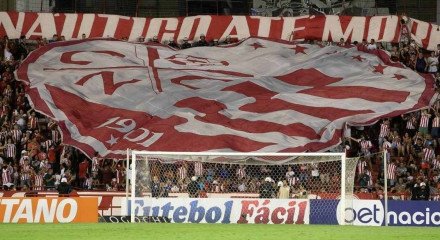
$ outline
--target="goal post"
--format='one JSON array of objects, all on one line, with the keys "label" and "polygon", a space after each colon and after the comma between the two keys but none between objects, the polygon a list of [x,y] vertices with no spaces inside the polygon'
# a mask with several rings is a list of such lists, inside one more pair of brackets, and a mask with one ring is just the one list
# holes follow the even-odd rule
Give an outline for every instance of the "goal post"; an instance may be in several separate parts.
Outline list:
[{"label": "goal post", "polygon": [[[284,198],[293,199],[339,199],[338,218],[345,219],[346,207],[351,205],[352,200],[356,165],[358,158],[346,158],[345,153],[247,153],[225,152],[159,152],[137,151],[127,151],[127,163],[130,173],[129,196],[127,203],[127,215],[131,215],[131,221],[135,223],[135,218],[138,214],[136,208],[136,201],[140,201],[152,203],[167,198],[176,200],[189,201],[188,198],[229,199],[252,199],[261,198],[280,199]],[[269,186],[266,194],[265,186]],[[197,186],[196,190],[191,186]],[[339,223],[344,224],[345,220]]]},{"label": "goal post", "polygon": [[[346,192],[348,189],[346,188],[351,186],[347,186],[347,174],[346,166],[347,168],[346,159],[346,155],[345,153],[341,155],[341,181],[340,202],[340,206],[343,206],[337,214],[339,214],[341,221],[342,224],[340,225],[345,225],[345,216],[346,210],[345,212],[346,206],[346,199],[347,195]],[[353,194],[352,191],[351,194]]]}]

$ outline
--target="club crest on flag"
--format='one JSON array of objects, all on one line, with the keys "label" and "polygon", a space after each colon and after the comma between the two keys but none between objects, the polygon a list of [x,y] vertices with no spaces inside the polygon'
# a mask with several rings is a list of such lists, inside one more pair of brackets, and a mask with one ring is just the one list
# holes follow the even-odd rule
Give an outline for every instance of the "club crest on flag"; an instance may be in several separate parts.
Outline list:
[{"label": "club crest on flag", "polygon": [[371,124],[381,118],[395,116],[427,106],[434,97],[433,80],[429,75],[421,75],[396,63],[392,63],[379,51],[367,53],[354,48],[300,44],[255,38],[251,38],[230,47],[200,47],[177,51],[164,46],[139,44],[113,40],[94,39],[55,43],[41,48],[30,54],[17,71],[18,78],[26,84],[29,99],[36,110],[58,121],[63,134],[63,142],[81,149],[91,157],[96,150],[103,156],[114,157],[123,157],[127,148],[156,151],[226,151],[249,152],[289,152],[320,151],[331,148],[340,143],[345,124],[358,125]]}]

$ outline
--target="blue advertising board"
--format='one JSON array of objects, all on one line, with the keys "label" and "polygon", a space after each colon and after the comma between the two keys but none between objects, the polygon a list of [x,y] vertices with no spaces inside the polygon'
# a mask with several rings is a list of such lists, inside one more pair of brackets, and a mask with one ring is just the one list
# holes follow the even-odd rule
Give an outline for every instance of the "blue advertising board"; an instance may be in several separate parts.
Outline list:
[{"label": "blue advertising board", "polygon": [[[440,226],[440,202],[430,201],[406,201],[390,200],[388,203],[388,209],[387,218],[389,226]],[[345,224],[372,226],[381,226],[385,225],[385,217],[384,202],[377,200],[354,200],[347,202],[345,210]],[[342,224],[341,220],[337,213],[339,212],[339,200],[310,200],[310,224]]]}]

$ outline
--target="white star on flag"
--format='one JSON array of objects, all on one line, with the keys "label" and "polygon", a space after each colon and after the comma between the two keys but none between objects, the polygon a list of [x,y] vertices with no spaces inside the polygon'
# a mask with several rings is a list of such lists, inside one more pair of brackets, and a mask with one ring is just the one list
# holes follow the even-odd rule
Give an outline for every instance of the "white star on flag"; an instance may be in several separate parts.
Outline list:
[{"label": "white star on flag", "polygon": [[111,133],[110,139],[107,141],[105,142],[108,143],[112,146],[117,143],[119,138],[115,138]]}]

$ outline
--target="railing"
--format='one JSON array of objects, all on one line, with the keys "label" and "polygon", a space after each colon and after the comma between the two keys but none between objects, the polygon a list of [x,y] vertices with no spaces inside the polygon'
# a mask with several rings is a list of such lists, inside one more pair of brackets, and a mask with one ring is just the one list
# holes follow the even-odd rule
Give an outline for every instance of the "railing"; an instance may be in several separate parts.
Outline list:
[{"label": "railing", "polygon": [[[52,186],[34,187],[26,191],[22,191],[20,187],[15,191],[5,190],[0,184],[0,193],[3,193],[3,197],[10,197],[17,193],[21,193],[23,196],[30,197],[69,197],[82,196],[82,193],[87,193],[87,196],[101,196],[105,195],[116,196],[125,196],[125,191],[108,191],[104,188],[96,188],[93,190],[85,190],[78,188],[74,188],[71,194],[62,195]],[[251,191],[241,192],[238,191],[234,192],[223,191],[219,192],[211,191],[207,191],[206,193],[208,197],[252,198],[258,198],[259,196],[258,192],[249,192]],[[323,192],[312,190],[308,192],[308,198],[315,199],[338,199],[339,193],[335,192]],[[354,192],[358,199],[383,199],[383,193],[372,191],[374,192]],[[411,200],[411,195],[408,191],[400,192],[388,191],[388,198],[394,200]],[[177,192],[170,192],[168,197],[174,198],[179,197],[187,197],[187,191],[179,191]],[[430,201],[440,201],[440,193],[430,195]],[[141,196],[145,197],[151,197],[151,193],[146,192]],[[355,189],[359,189],[359,186],[355,186]],[[293,192],[291,196],[295,196]],[[119,206],[115,208],[121,208]],[[92,195],[88,194],[92,193]]]}]

